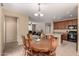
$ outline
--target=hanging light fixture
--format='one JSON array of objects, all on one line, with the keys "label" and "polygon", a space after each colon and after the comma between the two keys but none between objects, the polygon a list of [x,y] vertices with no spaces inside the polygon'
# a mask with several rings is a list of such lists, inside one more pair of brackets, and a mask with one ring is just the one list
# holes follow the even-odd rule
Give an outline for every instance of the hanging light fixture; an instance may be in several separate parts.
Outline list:
[{"label": "hanging light fixture", "polygon": [[43,12],[42,14],[40,8],[40,3],[38,3],[38,12],[33,14],[35,15],[33,16],[42,16],[40,17],[44,16]]}]

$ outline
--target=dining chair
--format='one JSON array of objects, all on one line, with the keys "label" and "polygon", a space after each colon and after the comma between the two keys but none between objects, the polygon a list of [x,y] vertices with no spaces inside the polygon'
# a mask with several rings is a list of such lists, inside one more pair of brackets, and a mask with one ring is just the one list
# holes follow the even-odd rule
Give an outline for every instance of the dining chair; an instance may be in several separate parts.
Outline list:
[{"label": "dining chair", "polygon": [[33,40],[32,35],[28,34],[27,35],[29,46],[29,48],[32,54],[30,55],[33,56],[39,56],[39,52],[35,49],[34,50],[33,46],[32,42],[33,44],[32,38]]},{"label": "dining chair", "polygon": [[33,45],[32,46],[33,40],[32,42],[33,37],[32,39],[32,34],[27,34],[28,41],[29,47],[29,52],[31,52],[27,54],[30,56],[37,56],[38,55],[37,52],[34,51],[32,47]]},{"label": "dining chair", "polygon": [[49,56],[56,56],[56,48],[51,48],[49,54]]},{"label": "dining chair", "polygon": [[31,55],[32,55],[31,48],[30,50],[28,39],[25,38],[25,36],[22,36],[23,45],[24,49],[24,55],[28,55],[26,56]]},{"label": "dining chair", "polygon": [[55,56],[56,54],[57,42],[57,38],[52,36],[51,35],[51,40],[50,44],[51,42],[50,51],[50,56]]}]

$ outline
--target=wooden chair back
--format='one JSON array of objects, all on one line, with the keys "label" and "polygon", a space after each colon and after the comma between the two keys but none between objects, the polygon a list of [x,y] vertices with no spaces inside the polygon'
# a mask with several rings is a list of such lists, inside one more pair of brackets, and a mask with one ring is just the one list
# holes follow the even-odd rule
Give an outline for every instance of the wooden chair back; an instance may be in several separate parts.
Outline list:
[{"label": "wooden chair back", "polygon": [[52,35],[48,35],[48,39],[50,43],[50,50],[49,55],[55,55],[57,46],[57,38]]},{"label": "wooden chair back", "polygon": [[25,38],[25,36],[22,36],[23,45],[25,49],[28,49],[29,48],[28,39]]}]

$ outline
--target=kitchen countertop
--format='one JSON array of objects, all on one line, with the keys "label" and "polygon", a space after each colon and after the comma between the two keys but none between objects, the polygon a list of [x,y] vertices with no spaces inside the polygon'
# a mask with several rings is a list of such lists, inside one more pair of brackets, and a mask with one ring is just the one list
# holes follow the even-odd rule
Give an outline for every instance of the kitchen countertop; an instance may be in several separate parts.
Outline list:
[{"label": "kitchen countertop", "polygon": [[58,44],[60,47],[61,43],[61,33],[53,33],[54,36],[57,37]]}]

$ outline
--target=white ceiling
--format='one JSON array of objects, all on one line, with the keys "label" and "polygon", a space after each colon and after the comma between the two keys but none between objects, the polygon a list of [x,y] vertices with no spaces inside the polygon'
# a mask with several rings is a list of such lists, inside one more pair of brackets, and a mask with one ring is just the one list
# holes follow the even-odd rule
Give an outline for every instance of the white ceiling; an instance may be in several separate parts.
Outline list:
[{"label": "white ceiling", "polygon": [[61,20],[69,18],[77,18],[77,4],[71,3],[56,3],[58,4],[54,3],[41,3],[40,7],[41,9],[41,11],[44,15],[44,17],[38,17],[34,16],[34,13],[38,12],[38,4],[36,3],[4,3],[4,6],[3,6],[5,10],[15,12],[21,13],[25,15],[28,15],[30,19],[30,21],[39,22],[51,22],[53,19],[53,21],[57,20]]}]

